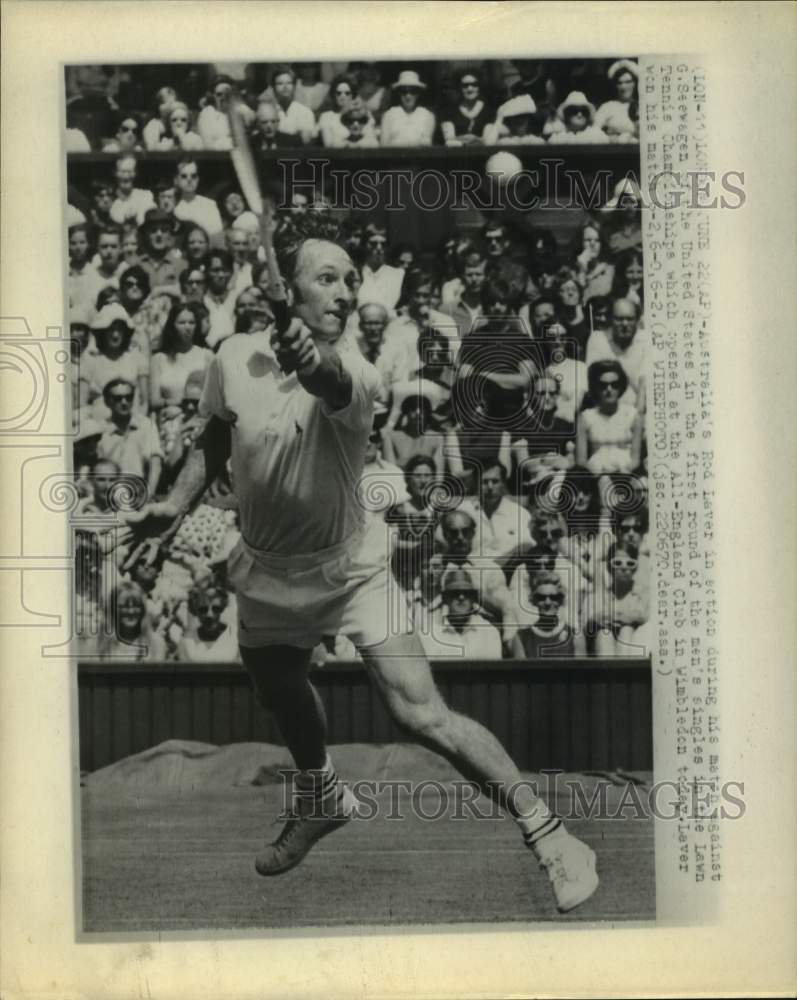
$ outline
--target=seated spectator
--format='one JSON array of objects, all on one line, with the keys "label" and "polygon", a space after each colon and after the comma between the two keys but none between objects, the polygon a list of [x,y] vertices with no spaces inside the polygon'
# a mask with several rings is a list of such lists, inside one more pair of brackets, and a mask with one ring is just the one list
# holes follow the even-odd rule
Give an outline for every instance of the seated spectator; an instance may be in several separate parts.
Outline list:
[{"label": "seated spectator", "polygon": [[556,417],[572,425],[575,424],[588,390],[587,367],[579,358],[579,344],[567,334],[564,326],[558,322],[553,322],[545,328],[544,341],[546,363],[545,374],[552,377],[557,383],[556,408]]},{"label": "seated spectator", "polygon": [[100,228],[97,233],[97,252],[92,263],[104,287],[111,287],[118,288],[120,275],[126,267],[122,259],[122,229],[116,225],[111,223]]},{"label": "seated spectator", "polygon": [[232,258],[228,251],[219,249],[210,251],[207,257],[205,270],[208,290],[205,296],[204,303],[210,313],[210,326],[206,345],[215,351],[221,341],[231,336],[235,331],[234,309],[236,297],[236,293],[231,283],[233,269]]},{"label": "seated spectator", "polygon": [[564,130],[555,134],[550,141],[560,144],[607,143],[607,138],[603,130],[594,125],[595,109],[583,93],[573,90],[559,107],[558,114],[564,125]]},{"label": "seated spectator", "polygon": [[111,217],[110,212],[115,196],[113,184],[102,180],[93,180],[91,184],[91,205],[89,209],[88,221],[95,227],[99,228],[117,224]]},{"label": "seated spectator", "polygon": [[443,470],[443,436],[439,431],[433,428],[431,403],[427,397],[420,395],[406,397],[401,405],[400,418],[394,429],[385,429],[382,439],[385,460],[406,469],[409,461],[420,456],[430,459],[438,476]]},{"label": "seated spectator", "polygon": [[92,251],[90,240],[90,226],[84,222],[70,227],[68,233],[69,268],[67,282],[69,300],[73,308],[78,308],[93,313],[98,294],[104,286],[104,282],[90,262]]},{"label": "seated spectator", "polygon": [[188,268],[204,268],[210,248],[210,241],[206,230],[198,224],[189,224],[184,231],[182,250],[182,255]]},{"label": "seated spectator", "polygon": [[[233,146],[228,113],[229,105],[232,95],[233,82],[229,76],[219,74],[212,83],[212,101],[207,102],[200,112],[197,121],[197,129],[203,148],[210,150],[230,150]],[[253,111],[240,102],[239,109],[245,124],[250,124],[254,117]]]},{"label": "seated spectator", "polygon": [[386,263],[388,248],[387,230],[382,226],[375,224],[369,224],[364,231],[364,244],[365,262],[362,268],[362,282],[358,295],[358,303],[363,304],[380,304],[392,313],[395,309],[401,296],[405,273],[402,268],[392,266]]},{"label": "seated spectator", "polygon": [[639,561],[637,577],[640,591],[650,588],[651,570],[650,562],[649,515],[646,507],[641,507],[636,510],[624,512],[615,512],[612,519],[613,523],[613,536],[618,544],[636,549]]},{"label": "seated spectator", "polygon": [[585,597],[583,619],[585,628],[594,645],[594,651],[597,656],[642,655],[640,649],[634,645],[634,631],[647,622],[649,615],[649,588],[642,585],[637,573],[639,564],[638,551],[630,544],[616,543],[609,548],[604,574],[596,580],[594,590]]},{"label": "seated spectator", "polygon": [[457,301],[464,288],[460,275],[463,259],[471,252],[477,249],[470,239],[457,235],[449,235],[442,241],[437,254],[437,275],[441,283],[441,306],[449,305]]},{"label": "seated spectator", "polygon": [[486,125],[484,131],[484,142],[488,145],[542,145],[546,140],[536,132],[539,118],[534,100],[527,94],[513,97],[499,107],[495,121]]},{"label": "seated spectator", "polygon": [[377,145],[375,123],[364,104],[357,102],[357,83],[351,76],[339,75],[332,82],[330,89],[330,106],[319,115],[317,132],[323,146],[327,148],[342,148],[348,144],[350,126],[342,122],[342,115],[349,110],[357,109],[360,125],[361,140],[368,140],[367,145]]},{"label": "seated spectator", "polygon": [[471,331],[476,321],[482,314],[482,291],[485,281],[486,261],[481,253],[471,247],[458,261],[459,278],[458,282],[460,291],[453,300],[441,305],[440,312],[451,318],[456,326],[459,339],[463,340]]},{"label": "seated spectator", "polygon": [[391,261],[392,266],[400,268],[405,271],[405,274],[415,269],[417,261],[417,253],[414,247],[409,244],[398,244],[392,248]]},{"label": "seated spectator", "polygon": [[523,507],[507,495],[508,479],[508,469],[497,462],[481,470],[478,496],[465,500],[461,508],[472,514],[477,524],[481,548],[479,554],[492,559],[503,568],[513,558],[518,549],[531,545],[532,539],[529,529],[529,515]]},{"label": "seated spectator", "polygon": [[607,75],[615,90],[615,98],[601,104],[596,113],[594,124],[609,134],[611,123],[611,131],[618,135],[628,134],[632,140],[637,140],[639,115],[638,106],[638,65],[631,60],[621,59],[610,66]]},{"label": "seated spectator", "polygon": [[161,295],[169,295],[178,300],[180,293],[179,276],[187,266],[179,252],[174,246],[175,230],[175,218],[157,208],[148,210],[140,229],[141,250],[137,264],[146,272],[150,282],[150,294],[154,296]]},{"label": "seated spectator", "polygon": [[531,614],[533,622],[538,618],[538,611],[531,600],[531,585],[540,572],[550,572],[557,575],[564,597],[562,608],[562,618],[571,627],[578,629],[583,598],[588,586],[579,564],[570,557],[567,527],[561,515],[548,510],[534,510],[528,525],[531,542],[520,546],[513,557],[507,563],[506,571],[511,572],[510,585],[517,591],[519,603],[525,614]]},{"label": "seated spectator", "polygon": [[279,131],[284,134],[296,138],[300,143],[305,145],[310,143],[316,131],[316,123],[314,114],[308,107],[295,99],[296,75],[290,67],[282,66],[275,69],[271,77],[271,84],[274,98],[279,114]]},{"label": "seated spectator", "polygon": [[178,407],[183,398],[186,383],[189,376],[196,371],[204,373],[212,357],[212,353],[204,344],[201,334],[201,327],[195,304],[183,303],[172,307],[163,332],[160,351],[151,356],[151,408],[156,410],[166,406]]},{"label": "seated spectator", "polygon": [[[375,366],[381,375],[385,391],[389,390],[391,383],[397,379],[393,377],[393,368],[382,361],[382,353],[384,345],[384,335],[388,322],[388,313],[384,306],[377,304],[364,304],[359,307],[356,314],[358,318],[356,337],[357,344],[362,354],[369,362]],[[407,374],[403,370],[396,376],[402,378]],[[399,355],[394,355],[394,359]]]},{"label": "seated spectator", "polygon": [[563,267],[558,274],[554,289],[557,302],[557,315],[560,324],[565,325],[567,342],[572,344],[575,349],[575,359],[583,360],[590,331],[588,322],[582,303],[582,288],[579,282],[577,272],[567,267]]},{"label": "seated spectator", "polygon": [[217,204],[211,199],[198,194],[199,178],[199,170],[196,160],[190,157],[185,157],[178,162],[175,178],[175,182],[179,195],[179,200],[175,210],[175,215],[182,223],[193,223],[202,227],[211,239],[221,233],[223,226]]},{"label": "seated spectator", "polygon": [[235,627],[222,619],[229,601],[229,593],[211,581],[193,587],[189,594],[188,608],[192,617],[188,629],[182,637],[178,645],[177,658],[188,662],[240,662],[240,657]]},{"label": "seated spectator", "polygon": [[427,655],[432,658],[462,658],[472,660],[487,660],[502,659],[501,637],[498,629],[478,612],[477,589],[469,572],[458,567],[445,572],[442,581],[442,607],[432,618],[430,629],[421,631],[421,640]]},{"label": "seated spectator", "polygon": [[459,146],[481,144],[485,128],[493,119],[493,111],[482,98],[482,88],[477,72],[466,69],[455,74],[459,100],[440,114],[441,122],[440,126],[443,139],[447,146]]},{"label": "seated spectator", "polygon": [[261,100],[256,110],[253,137],[253,148],[255,152],[261,154],[267,152],[296,146],[296,138],[279,130],[280,118],[278,107],[273,102]]},{"label": "seated spectator", "polygon": [[576,444],[576,462],[596,474],[631,471],[639,465],[642,430],[640,415],[633,406],[620,401],[628,385],[628,379],[621,364],[614,360],[603,360],[592,363],[588,369],[590,398],[595,404],[583,410],[579,417]]},{"label": "seated spectator", "polygon": [[121,257],[125,267],[137,266],[138,262],[139,248],[138,225],[134,222],[130,222],[122,226],[122,238]]},{"label": "seated spectator", "polygon": [[155,106],[153,115],[146,123],[143,130],[143,139],[145,147],[149,151],[158,150],[160,141],[167,132],[169,116],[172,108],[177,101],[177,93],[171,86],[160,87],[155,96]]},{"label": "seated spectator", "polygon": [[[253,252],[250,234],[246,228],[234,225],[230,225],[225,231],[225,243],[232,262],[232,275],[230,281],[230,286],[236,296],[253,284],[252,273],[252,266],[256,259],[256,252]],[[228,197],[239,197],[235,191]]]},{"label": "seated spectator", "polygon": [[588,369],[596,362],[610,360],[618,362],[622,366],[626,387],[621,401],[636,408],[642,413],[645,409],[645,385],[648,351],[648,340],[646,334],[638,329],[640,315],[639,308],[632,300],[618,299],[612,305],[611,328],[607,331],[597,329],[590,335],[586,349],[586,362]]},{"label": "seated spectator", "polygon": [[150,190],[135,187],[137,168],[135,155],[125,154],[117,159],[115,168],[116,188],[116,196],[110,210],[111,220],[120,225],[133,220],[138,226],[143,222],[146,212],[155,206],[153,194]]},{"label": "seated spectator", "polygon": [[107,417],[107,410],[97,404],[103,402],[107,385],[113,380],[122,379],[134,387],[137,397],[134,409],[142,413],[147,413],[149,402],[149,369],[147,359],[138,349],[132,346],[133,328],[130,318],[121,304],[111,304],[101,308],[91,324],[95,339],[96,353],[86,353],[82,360],[80,371],[80,394],[81,406],[92,405],[96,416],[101,419]]},{"label": "seated spectator", "polygon": [[402,70],[392,88],[399,98],[399,103],[385,111],[381,123],[381,145],[387,147],[398,146],[407,147],[428,146],[432,144],[436,121],[433,113],[419,104],[420,92],[427,89],[426,84],[421,81],[417,72],[410,70]]},{"label": "seated spectator", "polygon": [[149,275],[139,264],[124,268],[119,280],[119,301],[127,313],[134,328],[133,343],[147,360],[153,350],[159,349],[162,330],[174,299],[169,293],[152,296]]},{"label": "seated spectator", "polygon": [[134,386],[124,378],[114,378],[105,386],[103,394],[104,401],[110,412],[110,421],[97,446],[98,459],[109,458],[117,464],[124,475],[136,476],[145,482],[148,497],[154,497],[162,468],[162,452],[157,431],[148,417],[133,414],[133,405]]},{"label": "seated spectator", "polygon": [[321,79],[321,64],[317,62],[302,62],[295,67],[298,77],[296,82],[294,96],[296,101],[308,107],[314,115],[318,114],[328,96],[330,89],[330,85]]},{"label": "seated spectator", "polygon": [[425,455],[416,455],[406,463],[404,474],[408,499],[395,505],[387,512],[386,521],[397,529],[391,564],[396,581],[405,591],[412,591],[415,587],[423,566],[432,556],[438,514],[430,501],[430,492],[435,483],[437,473],[434,461]]},{"label": "seated spectator", "polygon": [[114,138],[103,142],[102,153],[138,153],[143,151],[140,141],[141,139],[139,122],[134,114],[120,114]]},{"label": "seated spectator", "polygon": [[[187,105],[179,101],[175,101],[168,113],[163,131],[157,143],[153,148],[154,151],[175,151],[192,152],[205,149],[205,145],[203,139],[199,133],[192,130],[191,114]],[[200,119],[204,112],[211,109],[206,108],[200,115]]]},{"label": "seated spectator", "polygon": [[640,315],[644,312],[644,269],[642,255],[640,251],[634,248],[630,248],[617,255],[611,294],[614,299],[624,299],[632,302],[636,305]]},{"label": "seated spectator", "polygon": [[513,456],[518,474],[516,478],[521,493],[525,493],[527,486],[553,470],[567,468],[571,463],[575,445],[575,423],[558,417],[557,402],[559,394],[559,384],[554,376],[545,374],[534,379],[532,391],[525,409],[511,431]]},{"label": "seated spectator", "polygon": [[375,148],[379,146],[371,118],[363,106],[354,106],[341,113],[340,119],[341,127],[346,133],[345,137],[340,144],[340,148]]},{"label": "seated spectator", "polygon": [[183,301],[195,303],[203,303],[206,292],[206,277],[202,268],[186,267],[180,275],[180,288]]},{"label": "seated spectator", "polygon": [[614,267],[607,258],[600,229],[595,223],[587,222],[578,232],[575,246],[574,263],[577,279],[582,287],[584,303],[596,296],[607,296],[611,292],[614,276]]},{"label": "seated spectator", "polygon": [[446,435],[445,454],[449,472],[462,483],[467,495],[477,492],[481,470],[499,463],[506,469],[511,467],[511,440],[510,431],[502,416],[502,398],[500,390],[493,382],[485,381],[477,397],[471,399],[468,394],[459,392],[455,383],[452,395],[452,414],[453,424]]},{"label": "seated spectator", "polygon": [[613,196],[601,210],[604,216],[607,233],[607,249],[609,257],[613,260],[622,252],[632,248],[642,253],[642,240],[641,217],[642,196],[638,185],[628,178],[624,178],[615,185]]},{"label": "seated spectator", "polygon": [[359,95],[367,110],[372,114],[377,125],[381,122],[383,114],[390,102],[391,96],[390,91],[383,85],[381,68],[378,63],[370,62],[355,62],[349,64],[349,71],[357,81]]},{"label": "seated spectator", "polygon": [[122,582],[113,590],[106,611],[106,627],[99,644],[99,653],[103,659],[131,660],[131,661],[148,659],[154,661],[163,660],[167,657],[164,641],[155,631],[146,613],[146,599],[140,587],[133,582]]},{"label": "seated spectator", "polygon": [[529,584],[529,594],[530,600],[538,615],[536,622],[520,630],[518,636],[522,644],[525,659],[569,658],[586,654],[586,645],[582,633],[575,631],[573,625],[566,621],[562,611],[566,596],[558,574],[543,571],[532,574]]},{"label": "seated spectator", "polygon": [[488,264],[496,266],[512,253],[512,242],[506,226],[499,222],[488,222],[484,227],[481,234],[482,240],[486,253]]},{"label": "seated spectator", "polygon": [[512,649],[518,628],[531,620],[529,614],[523,611],[515,594],[507,585],[505,574],[499,565],[489,557],[478,554],[479,546],[476,521],[468,511],[462,508],[442,513],[437,539],[436,551],[429,563],[430,577],[426,584],[434,595],[441,595],[444,574],[453,569],[464,569],[468,571],[476,588],[476,602],[492,619],[501,623],[502,639],[508,648]]}]

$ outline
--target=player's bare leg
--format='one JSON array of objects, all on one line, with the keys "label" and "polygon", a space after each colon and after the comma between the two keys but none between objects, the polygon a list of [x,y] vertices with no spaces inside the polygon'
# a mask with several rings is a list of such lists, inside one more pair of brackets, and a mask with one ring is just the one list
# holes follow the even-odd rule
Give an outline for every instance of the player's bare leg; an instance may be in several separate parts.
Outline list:
[{"label": "player's bare leg", "polygon": [[284,873],[297,865],[319,839],[344,825],[352,816],[356,802],[347,788],[340,783],[327,753],[325,712],[317,692],[309,680],[310,651],[289,646],[268,646],[256,649],[241,648],[242,658],[252,679],[260,704],[273,714],[284,740],[297,766],[293,812],[276,841],[266,847],[256,858],[256,869],[262,875],[270,876]]},{"label": "player's bare leg", "polygon": [[415,740],[450,761],[464,777],[477,783],[480,788],[515,818],[528,845],[548,872],[560,911],[575,908],[592,894],[598,886],[594,855],[591,849],[566,832],[562,824],[522,780],[519,771],[498,740],[479,723],[449,709],[436,687],[420,639],[414,635],[391,636],[380,645],[360,648],[360,652],[394,720],[411,734]]}]

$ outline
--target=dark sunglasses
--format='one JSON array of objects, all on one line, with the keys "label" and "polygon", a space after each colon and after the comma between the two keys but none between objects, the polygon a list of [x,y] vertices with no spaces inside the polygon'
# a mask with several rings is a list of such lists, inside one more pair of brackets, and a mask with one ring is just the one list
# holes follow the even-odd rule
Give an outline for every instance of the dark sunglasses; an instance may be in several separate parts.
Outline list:
[{"label": "dark sunglasses", "polygon": [[614,379],[612,380],[600,380],[599,383],[602,392],[610,389],[617,392],[619,385],[619,380]]},{"label": "dark sunglasses", "polygon": [[109,399],[113,402],[122,402],[126,401],[129,402],[133,400],[134,393],[125,393],[123,394],[109,394]]},{"label": "dark sunglasses", "polygon": [[535,593],[532,599],[533,603],[537,604],[553,602],[560,606],[564,601],[564,595],[558,592],[556,593]]},{"label": "dark sunglasses", "polygon": [[466,589],[459,589],[455,590],[446,590],[443,596],[448,599],[473,599],[475,596],[475,591]]},{"label": "dark sunglasses", "polygon": [[611,559],[610,565],[612,569],[626,569],[631,570],[636,569],[638,565],[638,561],[634,559],[629,559],[625,560],[617,558]]}]

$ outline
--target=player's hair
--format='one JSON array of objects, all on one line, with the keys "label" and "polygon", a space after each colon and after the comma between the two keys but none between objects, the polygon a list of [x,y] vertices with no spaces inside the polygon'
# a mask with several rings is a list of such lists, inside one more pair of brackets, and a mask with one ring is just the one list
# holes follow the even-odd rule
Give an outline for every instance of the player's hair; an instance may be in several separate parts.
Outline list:
[{"label": "player's hair", "polygon": [[303,244],[310,240],[317,240],[332,243],[346,250],[345,234],[340,224],[327,213],[308,212],[302,216],[285,218],[283,224],[274,235],[274,247],[281,275],[289,283],[294,280],[299,252]]}]

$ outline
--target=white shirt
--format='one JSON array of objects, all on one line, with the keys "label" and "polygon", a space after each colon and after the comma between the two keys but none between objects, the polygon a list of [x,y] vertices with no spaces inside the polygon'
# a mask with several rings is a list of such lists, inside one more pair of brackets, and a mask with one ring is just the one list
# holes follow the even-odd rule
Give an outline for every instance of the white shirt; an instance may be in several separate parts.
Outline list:
[{"label": "white shirt", "polygon": [[399,106],[389,108],[384,114],[381,123],[381,145],[386,146],[418,146],[431,145],[433,135],[435,127],[435,115],[425,107],[417,106],[412,112],[408,113]]},{"label": "white shirt", "polygon": [[141,226],[147,211],[156,207],[152,192],[146,189],[133,188],[130,194],[125,198],[118,197],[114,200],[109,213],[114,222],[121,225],[130,218],[135,218],[137,224]]},{"label": "white shirt", "polygon": [[222,231],[223,225],[219,210],[215,202],[211,199],[197,194],[192,200],[181,200],[177,203],[174,214],[180,221],[197,224],[203,228],[211,238]]},{"label": "white shirt", "polygon": [[501,639],[498,629],[477,613],[472,614],[467,623],[461,631],[449,623],[448,616],[445,612],[439,611],[431,615],[430,629],[420,629],[421,642],[428,657],[441,658],[462,658],[476,660],[502,659],[502,648]]},{"label": "white shirt", "polygon": [[205,295],[203,301],[209,313],[209,328],[206,340],[208,347],[213,348],[219,342],[228,338],[234,333],[235,327],[234,308],[236,296],[235,289],[231,289],[223,300],[219,301],[209,294]]},{"label": "white shirt", "polygon": [[405,273],[404,269],[383,264],[377,271],[373,271],[367,264],[362,268],[362,283],[358,293],[358,306],[369,304],[380,304],[392,314],[399,300]]},{"label": "white shirt", "polygon": [[284,376],[269,343],[268,332],[233,336],[221,344],[209,367],[202,399],[202,412],[213,414],[232,425],[232,475],[238,499],[242,537],[251,547],[273,553],[292,554],[315,552],[340,543],[363,528],[364,516],[355,494],[363,469],[367,440],[371,432],[374,402],[380,389],[379,375],[351,342],[338,342],[339,357],[352,378],[352,399],[344,409],[335,410],[303,388],[295,373]]},{"label": "white shirt", "polygon": [[596,330],[590,336],[586,345],[586,365],[588,370],[590,365],[599,360],[613,360],[620,363],[629,380],[629,386],[621,401],[632,406],[636,405],[640,379],[645,376],[647,361],[648,347],[646,335],[638,329],[628,348],[622,351],[618,350],[611,338],[603,330]]},{"label": "white shirt", "polygon": [[279,117],[278,129],[281,133],[289,135],[300,135],[303,141],[308,141],[316,131],[316,123],[314,114],[307,106],[294,100],[285,111],[281,106],[277,105]]},{"label": "white shirt", "polygon": [[527,510],[507,496],[503,496],[493,514],[489,518],[477,498],[467,498],[459,509],[469,512],[478,525],[478,540],[481,546],[480,554],[497,560],[506,557],[519,546],[534,545],[529,526],[530,515]]}]

